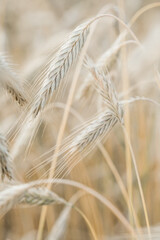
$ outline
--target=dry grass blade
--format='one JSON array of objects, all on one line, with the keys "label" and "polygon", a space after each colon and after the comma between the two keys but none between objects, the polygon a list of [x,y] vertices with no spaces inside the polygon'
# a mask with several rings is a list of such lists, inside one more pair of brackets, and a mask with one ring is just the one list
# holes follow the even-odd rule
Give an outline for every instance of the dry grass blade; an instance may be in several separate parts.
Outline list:
[{"label": "dry grass blade", "polygon": [[19,80],[19,78],[17,74],[13,69],[12,64],[9,63],[9,61],[7,61],[6,57],[2,55],[0,55],[0,80],[1,84],[13,98],[20,106],[22,106],[27,103],[26,88],[24,92],[24,90],[22,85]]},{"label": "dry grass blade", "polygon": [[7,144],[5,139],[1,133],[0,135],[0,163],[1,175],[1,179],[3,180],[5,176],[9,179],[11,180],[13,175],[12,173],[12,169],[10,159],[10,157]]}]

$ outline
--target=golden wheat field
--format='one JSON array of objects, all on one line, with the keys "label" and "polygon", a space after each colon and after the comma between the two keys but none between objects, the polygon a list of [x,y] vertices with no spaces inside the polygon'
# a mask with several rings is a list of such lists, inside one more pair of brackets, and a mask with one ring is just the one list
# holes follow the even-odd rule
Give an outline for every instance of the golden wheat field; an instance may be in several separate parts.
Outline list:
[{"label": "golden wheat field", "polygon": [[14,0],[0,0],[0,240],[160,240],[160,1],[144,0]]}]

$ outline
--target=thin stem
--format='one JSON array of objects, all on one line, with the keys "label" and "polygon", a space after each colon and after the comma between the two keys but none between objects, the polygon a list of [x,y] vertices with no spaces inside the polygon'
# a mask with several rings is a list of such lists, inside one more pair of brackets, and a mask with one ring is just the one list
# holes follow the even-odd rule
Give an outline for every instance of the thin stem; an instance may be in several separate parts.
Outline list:
[{"label": "thin stem", "polygon": [[[132,162],[129,147],[127,143],[127,139],[125,137],[125,150],[126,168],[127,184],[127,188],[130,202],[132,202],[132,191],[133,193],[132,184]],[[123,90],[124,92],[128,90],[129,88],[129,78],[127,66],[127,47],[128,46],[124,45],[121,50],[122,69],[121,73],[121,77]],[[130,114],[129,107],[126,107],[126,113],[124,117],[124,124],[126,128],[129,135],[130,135]],[[124,11],[123,12],[121,18],[124,18],[125,20],[125,2],[124,0],[120,0],[119,3],[120,8]],[[130,220],[133,224],[133,219],[132,214],[131,207],[128,203],[129,215]],[[125,97],[125,99],[127,99],[129,95],[128,93]],[[126,35],[124,38],[125,42],[126,40]]]},{"label": "thin stem", "polygon": [[120,104],[125,105],[136,102],[137,101],[146,101],[154,104],[158,106],[159,107],[160,107],[160,103],[159,103],[153,99],[145,97],[141,97],[137,96],[132,98],[131,99],[125,100],[120,101]]},{"label": "thin stem", "polygon": [[137,228],[138,231],[139,228],[139,224],[138,219],[136,215],[136,213],[131,200],[129,197],[128,193],[121,178],[121,177],[118,172],[110,157],[108,153],[104,147],[100,142],[98,145],[98,147],[103,155],[107,164],[109,165],[109,167],[117,182],[117,183],[119,186],[123,196],[127,204],[128,205],[131,212],[130,214],[132,214],[134,219],[135,224]]},{"label": "thin stem", "polygon": [[158,2],[154,2],[156,3],[149,4],[145,6],[138,10],[132,18],[129,23],[129,26],[132,26],[142,14],[149,10],[153,8],[160,7],[160,3]]},{"label": "thin stem", "polygon": [[87,224],[91,232],[94,239],[94,240],[98,240],[98,239],[95,232],[93,227],[88,219],[84,213],[78,208],[74,206],[72,207],[80,214]]},{"label": "thin stem", "polygon": [[130,140],[130,139],[127,132],[125,127],[122,125],[123,130],[125,137],[127,140],[130,151],[132,158],[133,163],[135,170],[136,175],[139,188],[141,198],[144,211],[145,218],[147,226],[147,227],[149,238],[151,238],[151,234],[149,221],[146,205],[144,196],[142,187],[140,177],[139,175],[137,166],[135,157],[132,146]]}]

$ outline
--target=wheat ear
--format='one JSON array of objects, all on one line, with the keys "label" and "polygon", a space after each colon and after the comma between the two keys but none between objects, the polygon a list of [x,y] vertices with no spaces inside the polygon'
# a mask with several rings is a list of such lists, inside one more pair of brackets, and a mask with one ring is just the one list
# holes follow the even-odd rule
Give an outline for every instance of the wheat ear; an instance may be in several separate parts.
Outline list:
[{"label": "wheat ear", "polygon": [[63,204],[61,203],[65,204],[67,203],[64,199],[60,197],[55,193],[51,191],[44,187],[34,187],[29,189],[20,197],[20,198],[18,202],[20,204],[37,205],[48,205],[56,203]]},{"label": "wheat ear", "polygon": [[113,15],[109,14],[100,14],[84,23],[78,26],[70,35],[67,40],[62,46],[54,58],[54,60],[52,61],[48,70],[48,73],[45,80],[44,79],[43,85],[38,92],[35,97],[35,99],[33,105],[31,109],[31,113],[35,118],[39,112],[44,108],[46,104],[52,96],[53,95],[53,91],[57,89],[59,86],[62,80],[66,75],[69,69],[73,63],[80,52],[87,38],[90,28],[91,24],[95,22],[95,21],[104,17],[109,17],[113,18],[117,20],[124,26],[125,26],[135,40],[139,43],[136,37],[130,29],[117,17]]},{"label": "wheat ear", "polygon": [[72,32],[68,38],[69,39],[65,42],[57,53],[53,61],[50,65],[47,76],[44,82],[42,87],[38,92],[35,102],[33,105],[32,112],[35,117],[44,107],[52,95],[54,90],[55,90],[59,87],[60,83],[67,73],[69,69],[77,57],[81,50],[85,42],[89,32],[90,21],[87,22],[79,26]]},{"label": "wheat ear", "polygon": [[0,55],[0,79],[1,85],[3,88],[7,90],[7,91],[20,106],[22,106],[27,103],[27,97],[22,85],[19,80],[18,74],[15,72],[12,65],[6,57],[1,54]]},{"label": "wheat ear", "polygon": [[1,133],[0,135],[0,163],[1,175],[1,179],[3,180],[5,176],[9,179],[11,180],[13,175],[12,172],[11,164],[10,159],[10,157],[6,141],[3,135]]},{"label": "wheat ear", "polygon": [[[112,71],[110,72],[112,73],[116,62],[118,58],[119,50],[125,45],[133,43],[137,43],[133,40],[129,40],[121,43],[117,43],[117,42],[100,56],[96,63],[94,64],[94,68],[98,71],[96,72],[101,72],[102,70],[106,75],[108,71]],[[85,80],[81,86],[77,95],[76,99],[78,100],[82,100],[87,98],[91,98],[90,99],[94,96],[94,87],[93,89],[94,80],[93,76],[90,74],[88,74]]]},{"label": "wheat ear", "polygon": [[1,216],[5,214],[16,205],[19,204],[38,205],[45,205],[57,203],[60,204],[67,204],[67,203],[64,199],[60,197],[56,194],[49,190],[43,187],[32,187],[28,184],[22,184],[20,185],[16,185],[10,186],[1,192],[0,197],[0,214]]},{"label": "wheat ear", "polygon": [[118,120],[114,114],[107,110],[108,111],[106,111],[98,116],[94,121],[90,122],[86,128],[73,140],[72,147],[72,152],[74,148],[76,150],[82,151],[90,144],[95,142],[99,137],[107,134],[113,127],[118,121]]}]

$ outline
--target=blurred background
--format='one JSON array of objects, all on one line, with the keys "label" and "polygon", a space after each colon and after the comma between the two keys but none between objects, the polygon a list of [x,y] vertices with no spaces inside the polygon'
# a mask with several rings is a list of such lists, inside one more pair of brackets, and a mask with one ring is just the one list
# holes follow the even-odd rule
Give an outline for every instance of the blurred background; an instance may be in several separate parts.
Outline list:
[{"label": "blurred background", "polygon": [[[28,91],[35,89],[36,74],[41,73],[50,56],[54,56],[54,54],[65,40],[68,34],[77,26],[86,20],[96,15],[102,8],[107,7],[109,12],[121,18],[125,23],[129,23],[131,19],[142,7],[155,2],[151,0],[119,0],[115,1],[99,0],[6,0],[0,0],[0,52],[8,56],[13,64],[14,69],[18,72],[20,81],[25,82],[29,85]],[[108,59],[107,66],[116,89],[122,99],[138,96],[143,96],[160,102],[160,79],[159,75],[160,45],[160,1],[158,1],[154,8],[149,9],[137,19],[131,29],[144,47],[144,55],[137,44],[127,44],[115,53],[114,59]],[[160,239],[160,192],[159,188],[160,184],[160,130],[159,126],[160,118],[159,106],[149,102],[137,101],[129,106],[125,113],[125,122],[127,130],[130,136],[142,184],[151,228],[153,232],[158,234],[156,240]],[[71,82],[73,78],[74,67],[67,76],[67,85],[64,92],[56,99],[58,107],[44,115],[38,129],[27,133],[24,126],[24,137],[20,144],[14,147],[18,134],[13,137],[8,137],[10,150],[13,157],[15,170],[18,177],[25,182],[39,179],[48,170],[46,166],[40,170],[34,171],[33,175],[28,177],[27,173],[41,161],[40,156],[55,145]],[[91,187],[111,201],[130,222],[134,226],[132,217],[119,185],[106,160],[99,148],[95,146],[94,150],[85,157],[71,172],[67,177]],[[146,229],[144,214],[134,169],[121,126],[116,125],[107,139],[102,144],[107,151],[113,164],[117,170],[133,204],[140,227]],[[75,203],[85,214],[92,225],[99,239],[132,239],[131,236],[126,237],[122,235],[127,233],[121,222],[113,215],[111,211],[91,196],[85,194]],[[6,214],[0,221],[0,240],[36,239],[41,211],[41,207],[31,207],[23,208],[17,207]],[[98,23],[90,41],[87,53],[95,63],[107,51],[112,48],[113,43],[124,29],[114,18],[104,18]],[[71,108],[82,118],[84,122],[93,117],[99,110],[99,103],[97,93],[93,91],[79,97],[80,91],[88,75],[88,69],[82,67],[74,100]],[[0,132],[7,136],[9,131],[18,132],[20,127],[15,124],[22,111],[5,91],[0,91]],[[75,240],[86,240],[93,239],[89,229],[83,219],[73,208],[65,221],[64,232],[58,239]],[[43,239],[47,239],[48,235],[64,208],[61,204],[48,207],[44,230]],[[53,188],[56,193],[68,200],[78,191],[73,187],[58,185]],[[73,129],[81,124],[76,115],[70,113],[65,132],[65,136],[69,135]],[[125,41],[133,39],[129,33]]]}]

